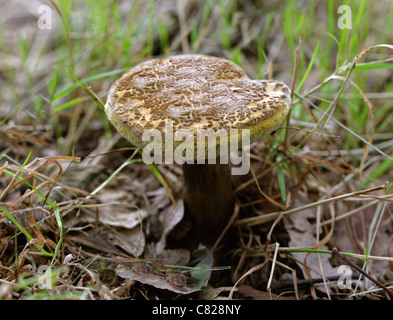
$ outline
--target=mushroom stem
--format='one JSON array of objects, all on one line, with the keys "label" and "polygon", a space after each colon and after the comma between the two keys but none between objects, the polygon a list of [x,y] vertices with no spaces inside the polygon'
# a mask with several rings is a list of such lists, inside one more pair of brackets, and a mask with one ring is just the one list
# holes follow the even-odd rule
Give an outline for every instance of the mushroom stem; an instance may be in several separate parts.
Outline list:
[{"label": "mushroom stem", "polygon": [[185,218],[191,220],[191,230],[192,238],[205,244],[212,244],[219,236],[228,222],[234,210],[234,200],[232,191],[231,174],[231,169],[229,164],[220,164],[218,158],[215,164],[183,164],[184,194],[185,214]]}]

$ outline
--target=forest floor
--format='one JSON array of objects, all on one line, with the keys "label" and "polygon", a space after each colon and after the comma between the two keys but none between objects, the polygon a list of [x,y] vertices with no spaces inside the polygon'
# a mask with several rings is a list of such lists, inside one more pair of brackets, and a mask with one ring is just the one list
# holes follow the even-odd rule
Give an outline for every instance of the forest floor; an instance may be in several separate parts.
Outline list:
[{"label": "forest floor", "polygon": [[[230,0],[138,1],[54,1],[0,1],[0,299],[20,300],[85,299],[133,299],[137,300],[176,299],[210,300],[217,299],[261,300],[292,299],[307,300],[390,299],[393,288],[393,259],[391,255],[393,235],[392,177],[393,131],[393,3],[389,1],[343,1],[346,6],[340,8],[336,1],[234,1]],[[110,85],[139,61],[181,53],[198,53],[226,58],[241,66],[252,79],[277,79],[293,88],[292,109],[282,128],[264,140],[243,151],[250,153],[251,169],[247,175],[232,177],[236,208],[228,227],[213,247],[201,246],[191,251],[180,242],[175,246],[167,246],[167,237],[183,216],[181,167],[175,164],[145,165],[137,149],[114,129],[99,106],[105,102]]]}]

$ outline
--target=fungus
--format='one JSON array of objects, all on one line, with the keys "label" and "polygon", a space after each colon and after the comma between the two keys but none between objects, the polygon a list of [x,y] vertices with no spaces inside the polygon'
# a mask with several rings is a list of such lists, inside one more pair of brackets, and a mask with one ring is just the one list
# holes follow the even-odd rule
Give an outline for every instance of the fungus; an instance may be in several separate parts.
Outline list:
[{"label": "fungus", "polygon": [[[182,165],[184,183],[183,196],[185,208],[185,218],[190,220],[193,240],[209,244],[216,240],[229,220],[234,208],[231,178],[231,168],[228,155],[232,152],[254,142],[259,141],[279,127],[288,114],[290,103],[290,90],[284,83],[272,80],[251,80],[240,67],[225,59],[200,55],[179,55],[146,61],[135,66],[114,83],[109,92],[105,108],[108,119],[126,139],[143,151],[144,158],[154,162],[160,161],[167,162],[172,160]],[[151,142],[151,136],[161,138]],[[151,157],[152,150],[155,155]]]}]

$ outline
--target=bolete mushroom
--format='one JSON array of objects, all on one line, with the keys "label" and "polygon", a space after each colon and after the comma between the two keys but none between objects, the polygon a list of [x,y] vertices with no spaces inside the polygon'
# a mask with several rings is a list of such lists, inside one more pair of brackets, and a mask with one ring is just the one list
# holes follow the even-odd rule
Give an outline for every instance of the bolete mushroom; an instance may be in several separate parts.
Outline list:
[{"label": "bolete mushroom", "polygon": [[[230,161],[228,161],[228,153],[249,144],[260,140],[278,128],[288,114],[290,103],[290,90],[284,83],[272,80],[251,80],[240,67],[225,59],[200,55],[179,55],[160,59],[155,59],[138,64],[120,78],[110,89],[105,107],[107,117],[120,133],[134,145],[144,151],[147,157],[156,151],[152,161],[174,161],[183,165],[185,217],[191,221],[193,237],[200,242],[211,243],[219,236],[233,212],[234,202],[232,191]],[[150,141],[159,134],[155,145]],[[146,132],[154,133],[146,138]],[[236,140],[234,147],[230,142]],[[187,151],[192,155],[184,156]]]}]

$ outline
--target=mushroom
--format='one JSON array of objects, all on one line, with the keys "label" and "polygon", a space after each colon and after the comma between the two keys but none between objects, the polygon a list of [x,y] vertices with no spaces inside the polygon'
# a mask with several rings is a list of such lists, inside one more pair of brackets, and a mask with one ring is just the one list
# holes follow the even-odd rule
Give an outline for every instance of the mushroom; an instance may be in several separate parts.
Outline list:
[{"label": "mushroom", "polygon": [[184,182],[183,195],[185,210],[185,219],[191,222],[191,234],[194,241],[209,244],[216,240],[228,222],[234,210],[234,198],[232,193],[231,168],[228,153],[260,140],[278,128],[288,114],[290,103],[290,90],[284,83],[272,80],[251,80],[240,67],[225,59],[200,55],[178,55],[165,58],[151,60],[138,64],[120,78],[110,89],[105,107],[107,117],[120,133],[134,145],[141,149],[147,161],[170,163],[174,160],[182,165]]}]

